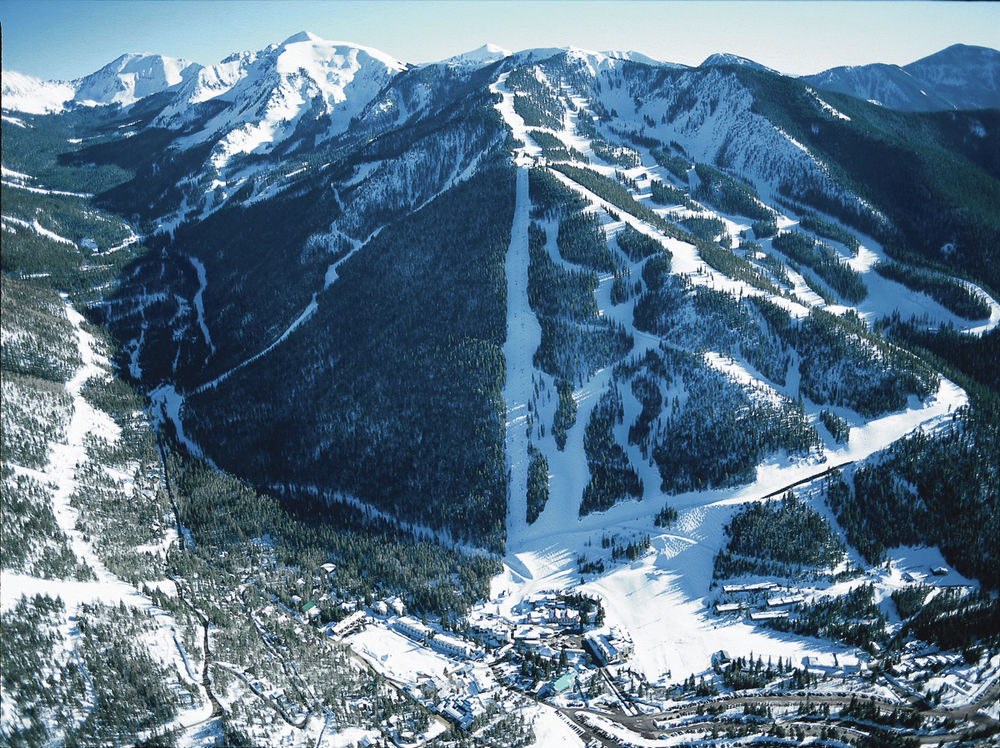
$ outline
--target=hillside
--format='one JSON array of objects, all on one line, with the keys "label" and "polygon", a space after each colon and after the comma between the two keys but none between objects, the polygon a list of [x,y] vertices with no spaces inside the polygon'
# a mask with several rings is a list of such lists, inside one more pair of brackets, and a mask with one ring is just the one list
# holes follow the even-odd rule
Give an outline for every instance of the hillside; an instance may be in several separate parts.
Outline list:
[{"label": "hillside", "polygon": [[[503,745],[667,744],[679,734],[708,741],[723,721],[738,742],[788,735],[869,746],[890,740],[989,739],[997,734],[999,534],[998,413],[1000,129],[997,110],[899,112],[723,54],[690,69],[619,51],[484,48],[416,67],[377,50],[303,33],[207,67],[129,54],[73,84],[31,81],[5,71],[3,143],[3,740],[13,745],[72,743]],[[954,48],[914,65],[945,90],[967,59]]]}]

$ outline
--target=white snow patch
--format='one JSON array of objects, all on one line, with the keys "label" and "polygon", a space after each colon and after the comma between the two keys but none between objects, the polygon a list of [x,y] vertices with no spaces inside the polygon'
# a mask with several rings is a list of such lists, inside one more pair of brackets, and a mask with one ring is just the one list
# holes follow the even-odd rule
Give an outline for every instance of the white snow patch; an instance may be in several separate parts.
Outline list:
[{"label": "white snow patch", "polygon": [[527,714],[534,714],[528,720],[533,730],[535,737],[535,741],[532,745],[537,748],[575,748],[585,746],[584,742],[560,713],[543,702],[539,702],[536,707],[532,707]]},{"label": "white snow patch", "polygon": [[819,105],[823,111],[835,118],[841,119],[847,121],[851,121],[850,117],[840,112],[821,98],[813,89],[807,86],[806,90]]},{"label": "white snow patch", "polygon": [[[4,69],[2,73],[2,101],[3,111],[11,110],[34,114],[43,114],[62,111],[65,105],[76,94],[72,84],[56,81],[43,81],[32,76]],[[17,120],[21,127],[24,122]],[[5,120],[10,119],[4,115]]]},{"label": "white snow patch", "polygon": [[202,262],[193,256],[187,257],[195,269],[199,280],[199,287],[194,297],[193,302],[197,313],[199,326],[200,326],[206,344],[210,346],[211,353],[215,353],[215,347],[213,342],[205,320],[203,301],[203,294],[207,286],[206,271]]},{"label": "white snow patch", "polygon": [[211,460],[207,458],[199,446],[185,434],[182,417],[182,412],[184,405],[184,396],[178,392],[173,385],[164,383],[153,390],[148,394],[153,405],[152,411],[158,417],[162,417],[171,422],[174,426],[178,440],[187,447],[193,455],[205,459],[215,467]]},{"label": "white snow patch", "polygon": [[64,244],[72,247],[78,249],[77,244],[71,240],[61,236],[47,229],[40,224],[36,218],[30,222],[12,216],[4,215],[2,221],[7,222],[30,229],[40,235],[58,243]]},{"label": "white snow patch", "polygon": [[527,422],[534,385],[532,356],[541,340],[541,327],[529,305],[527,294],[529,255],[528,245],[529,205],[527,168],[522,164],[517,171],[515,213],[506,261],[507,295],[507,333],[504,345],[505,371],[504,400],[506,404],[506,426],[505,449],[508,473],[508,490],[509,494],[507,525],[509,535],[518,536],[526,524],[526,489],[529,464]]}]

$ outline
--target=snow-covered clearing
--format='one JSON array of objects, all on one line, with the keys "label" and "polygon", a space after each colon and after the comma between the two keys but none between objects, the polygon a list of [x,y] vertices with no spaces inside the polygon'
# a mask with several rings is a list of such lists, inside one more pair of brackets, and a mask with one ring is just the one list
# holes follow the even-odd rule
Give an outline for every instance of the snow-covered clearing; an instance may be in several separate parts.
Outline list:
[{"label": "snow-covered clearing", "polygon": [[535,741],[532,745],[538,748],[577,748],[585,745],[583,740],[560,713],[545,704],[540,702],[526,715],[535,735]]},{"label": "snow-covered clearing", "polygon": [[[23,190],[37,194],[41,194],[61,196],[81,198],[89,198],[94,196],[89,193],[83,193],[42,188],[27,185],[22,182],[4,179],[1,185],[12,188]],[[9,171],[5,169],[4,175]]]},{"label": "snow-covered clearing", "polygon": [[143,239],[131,226],[124,222],[123,224],[129,235],[118,244],[113,246],[102,252],[96,253],[94,255],[103,255],[112,254],[125,248],[137,244]]},{"label": "snow-covered clearing", "polygon": [[829,114],[831,117],[841,119],[847,121],[851,121],[850,117],[840,112],[821,98],[820,97],[815,90],[807,86],[806,90],[809,94],[817,103],[825,113]]},{"label": "snow-covered clearing", "polygon": [[357,727],[349,727],[332,734],[324,734],[317,738],[315,745],[327,748],[354,748],[359,745],[372,744],[382,734],[375,730],[367,730]]},{"label": "snow-covered clearing", "polygon": [[76,243],[49,230],[44,227],[35,219],[30,222],[8,215],[3,215],[2,221],[11,223],[33,231],[40,235],[53,241],[73,247],[75,249],[79,249]]},{"label": "snow-covered clearing", "polygon": [[541,152],[541,148],[537,146],[527,133],[527,129],[522,118],[514,111],[514,94],[505,86],[509,73],[504,73],[498,77],[497,81],[490,86],[491,91],[501,95],[501,100],[496,104],[496,108],[507,124],[511,126],[515,138],[522,140],[525,144],[522,152],[528,156],[538,156]]},{"label": "snow-covered clearing", "polygon": [[31,176],[31,175],[11,169],[6,166],[0,165],[0,174],[4,178],[22,181],[24,181],[35,178]]},{"label": "snow-covered clearing", "polygon": [[206,271],[202,262],[193,256],[189,256],[189,260],[196,271],[199,282],[199,287],[194,297],[193,302],[197,313],[199,325],[206,343],[211,348],[211,353],[215,353],[215,346],[211,338],[205,319],[203,300],[203,294],[207,286]]},{"label": "snow-covered clearing", "polygon": [[792,293],[808,307],[823,307],[827,305],[824,299],[811,288],[806,282],[802,274],[786,266],[785,271],[792,283]]},{"label": "snow-covered clearing", "polygon": [[528,408],[534,387],[532,357],[541,339],[541,328],[528,303],[527,289],[529,256],[528,245],[529,204],[528,191],[528,171],[524,164],[519,164],[517,172],[516,201],[510,244],[506,257],[507,303],[507,329],[506,340],[503,348],[506,368],[504,395],[506,406],[506,432],[505,451],[507,460],[509,497],[507,522],[508,532],[516,534],[526,523],[526,489],[529,461],[527,428]]},{"label": "snow-covered clearing", "polygon": [[637,746],[644,748],[650,748],[671,745],[671,741],[660,739],[652,739],[646,738],[616,722],[597,714],[585,712],[578,713],[583,721],[624,745]]},{"label": "snow-covered clearing", "polygon": [[23,129],[27,129],[32,126],[27,125],[22,119],[7,115],[8,114],[3,114],[0,118],[2,118],[2,121]]},{"label": "snow-covered clearing", "polygon": [[[70,498],[77,486],[76,468],[89,460],[85,444],[85,436],[92,435],[114,442],[120,437],[120,429],[108,415],[93,408],[81,395],[82,385],[93,376],[105,377],[107,373],[107,360],[99,361],[94,345],[94,338],[82,328],[83,318],[70,304],[64,295],[66,314],[75,331],[77,349],[83,364],[65,386],[72,400],[73,413],[66,435],[66,442],[50,444],[49,464],[43,473],[48,482],[56,486],[52,495],[53,511],[58,524],[70,540],[71,548],[77,557],[92,567],[97,574],[99,583],[107,585],[113,596],[119,599],[129,586],[119,582],[105,569],[93,550],[76,529],[77,510],[70,505]],[[123,586],[115,590],[116,584]]]},{"label": "snow-covered clearing", "polygon": [[[850,650],[834,643],[785,635],[732,620],[712,618],[710,608],[713,596],[709,589],[714,556],[724,543],[722,528],[740,504],[761,498],[843,462],[862,459],[918,427],[932,428],[968,400],[964,391],[945,379],[937,395],[922,405],[912,401],[910,409],[852,428],[849,444],[825,450],[825,462],[812,460],[793,462],[784,457],[772,458],[758,468],[757,480],[747,486],[667,496],[648,491],[651,475],[642,475],[648,490],[642,501],[622,503],[605,512],[577,519],[578,494],[571,495],[558,513],[552,499],[540,518],[524,535],[509,538],[504,573],[495,579],[491,592],[495,600],[504,591],[501,607],[508,610],[526,596],[546,589],[582,588],[599,594],[603,598],[609,624],[624,625],[636,644],[632,664],[654,682],[669,672],[674,681],[706,668],[713,653],[719,650],[787,657],[798,663],[803,656],[837,653],[842,662],[850,662]],[[595,552],[604,534],[643,535],[653,530],[651,551],[638,560],[582,585],[576,565],[577,556]],[[669,531],[655,530],[649,518],[666,503],[680,510],[679,519]],[[549,463],[554,479],[563,470],[587,474],[586,464],[567,461]],[[579,422],[569,437],[583,439]]]},{"label": "snow-covered clearing", "polygon": [[958,329],[965,333],[980,336],[994,329],[1000,324],[1000,303],[982,288],[975,284],[968,281],[959,281],[964,285],[974,294],[986,302],[990,310],[989,318],[987,322],[979,325],[967,326],[957,326]]},{"label": "snow-covered clearing", "polygon": [[[732,278],[714,269],[703,261],[695,246],[668,236],[641,220],[617,208],[560,172],[552,171],[550,173],[568,187],[587,198],[588,201],[604,210],[620,215],[620,220],[640,232],[656,239],[672,253],[671,268],[672,273],[685,276],[689,282],[697,286],[703,286],[737,296],[768,295],[744,281]],[[788,310],[793,316],[800,317],[808,314],[808,307],[788,300],[783,297],[769,296],[770,300]]]},{"label": "snow-covered clearing", "polygon": [[456,670],[459,665],[455,661],[381,624],[375,624],[345,639],[355,653],[367,662],[382,675],[401,685],[416,685],[426,676],[447,680],[448,675]]},{"label": "snow-covered clearing", "polygon": [[215,467],[214,463],[205,456],[199,445],[186,435],[183,427],[182,410],[184,406],[184,396],[176,390],[174,385],[163,383],[149,393],[154,417],[163,417],[174,425],[178,441],[185,445],[191,454],[206,460]]},{"label": "snow-covered clearing", "polygon": [[752,389],[764,396],[769,402],[782,402],[776,387],[749,370],[743,363],[713,351],[704,353],[703,359],[709,366],[723,373],[731,380],[739,383],[742,387]]},{"label": "snow-covered clearing", "polygon": [[[897,312],[904,321],[913,317],[927,320],[934,327],[949,325],[959,332],[980,336],[1000,325],[1000,303],[975,283],[959,279],[954,279],[989,306],[989,316],[984,320],[969,320],[956,315],[925,293],[910,290],[901,284],[881,276],[875,270],[876,264],[890,262],[881,245],[870,237],[859,233],[833,217],[824,215],[823,219],[856,236],[860,243],[857,254],[852,257],[840,243],[821,237],[816,238],[840,252],[842,263],[861,275],[867,289],[867,296],[852,307],[865,320],[871,323]],[[795,284],[794,293],[812,306],[822,306],[822,300],[806,286],[799,273],[786,266],[786,271]],[[778,223],[780,230],[802,230],[797,219],[780,215]],[[829,307],[832,312],[843,313],[845,307]],[[764,242],[765,248],[772,249],[769,239]],[[772,250],[780,255],[780,250]]]},{"label": "snow-covered clearing", "polygon": [[967,334],[980,335],[993,329],[1000,323],[1000,304],[979,286],[967,281],[956,280],[988,304],[990,311],[988,319],[971,321],[956,315],[925,293],[910,290],[901,284],[883,277],[873,270],[876,263],[888,261],[883,251],[873,240],[861,236],[862,242],[858,257],[845,263],[861,274],[868,289],[867,297],[857,304],[856,308],[861,317],[867,321],[872,322],[897,312],[903,320],[911,318],[927,319],[932,326],[950,325],[956,330]]}]

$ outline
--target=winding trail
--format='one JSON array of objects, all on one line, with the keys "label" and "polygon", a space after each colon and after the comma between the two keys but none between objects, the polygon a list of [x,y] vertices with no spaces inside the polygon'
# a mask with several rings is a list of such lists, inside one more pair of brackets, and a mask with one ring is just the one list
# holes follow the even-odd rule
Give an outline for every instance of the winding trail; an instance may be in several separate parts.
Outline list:
[{"label": "winding trail", "polygon": [[[206,323],[203,299],[203,294],[207,287],[206,269],[203,263],[192,255],[187,258],[195,269],[199,282],[199,287],[194,297],[193,302],[197,313],[199,325],[206,343],[210,347],[211,351],[209,355],[214,354],[216,349]],[[207,362],[208,356],[205,357]]]}]

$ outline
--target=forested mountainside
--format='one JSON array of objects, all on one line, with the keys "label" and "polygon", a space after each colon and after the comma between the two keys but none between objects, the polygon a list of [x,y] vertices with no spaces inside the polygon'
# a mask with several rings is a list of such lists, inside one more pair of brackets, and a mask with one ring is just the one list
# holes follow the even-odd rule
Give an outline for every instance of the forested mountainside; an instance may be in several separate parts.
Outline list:
[{"label": "forested mountainside", "polygon": [[913,111],[972,110],[1000,107],[1000,53],[993,49],[961,44],[957,44],[904,66],[878,64],[838,67],[802,78],[808,83],[822,89],[840,92],[896,110]]},{"label": "forested mountainside", "polygon": [[[3,732],[5,743],[319,743],[324,735],[401,745],[542,745],[654,728],[638,720],[641,710],[667,719],[667,703],[762,687],[785,692],[815,686],[816,662],[828,656],[852,691],[897,701],[897,716],[865,714],[828,693],[827,738],[856,744],[946,730],[950,738],[988,738],[997,715],[969,720],[998,681],[997,590],[1000,583],[1000,110],[899,111],[719,54],[697,68],[661,64],[632,53],[487,48],[435,64],[412,66],[372,49],[302,34],[208,67],[153,56],[125,56],[88,78],[60,85],[11,77],[5,70],[3,126]],[[926,676],[910,665],[931,646],[943,665]],[[835,719],[883,725],[862,742]],[[571,698],[591,710],[586,718],[569,710]]]}]

